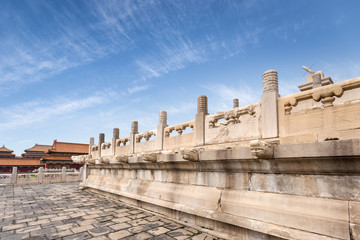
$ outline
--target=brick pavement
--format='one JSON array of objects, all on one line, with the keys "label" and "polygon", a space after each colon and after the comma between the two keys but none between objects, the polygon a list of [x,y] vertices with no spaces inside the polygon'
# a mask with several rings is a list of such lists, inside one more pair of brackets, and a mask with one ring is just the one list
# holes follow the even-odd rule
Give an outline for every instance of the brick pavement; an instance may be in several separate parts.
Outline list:
[{"label": "brick pavement", "polygon": [[140,240],[144,239],[161,240],[182,239],[207,240],[218,239],[195,229],[178,223],[148,212],[137,209],[118,201],[109,199],[92,193],[78,190],[78,183],[61,183],[57,184],[27,185],[9,186],[0,186],[0,240],[23,239],[113,239]]}]

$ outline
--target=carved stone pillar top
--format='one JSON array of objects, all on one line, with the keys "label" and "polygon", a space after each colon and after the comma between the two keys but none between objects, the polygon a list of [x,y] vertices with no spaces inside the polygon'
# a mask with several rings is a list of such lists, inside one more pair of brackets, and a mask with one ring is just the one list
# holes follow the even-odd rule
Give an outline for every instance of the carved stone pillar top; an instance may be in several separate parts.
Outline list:
[{"label": "carved stone pillar top", "polygon": [[162,109],[159,113],[159,124],[167,125],[167,112],[163,110]]},{"label": "carved stone pillar top", "polygon": [[105,142],[105,134],[104,133],[100,133],[99,136],[99,144],[101,144]]},{"label": "carved stone pillar top", "polygon": [[119,128],[114,128],[113,131],[113,138],[115,139],[119,139]]},{"label": "carved stone pillar top", "polygon": [[202,95],[198,97],[197,102],[197,113],[203,113],[208,114],[208,106],[207,97],[204,95]]},{"label": "carved stone pillar top", "polygon": [[133,121],[131,125],[131,133],[136,133],[134,134],[138,133],[138,121]]},{"label": "carved stone pillar top", "polygon": [[239,106],[239,99],[235,98],[234,100],[233,98],[233,108],[238,108]]},{"label": "carved stone pillar top", "polygon": [[94,138],[92,136],[90,139],[89,146],[92,147],[90,146],[94,145]]},{"label": "carved stone pillar top", "polygon": [[269,70],[265,72],[264,72],[262,76],[263,80],[263,93],[274,92],[278,93],[278,74],[276,70]]}]

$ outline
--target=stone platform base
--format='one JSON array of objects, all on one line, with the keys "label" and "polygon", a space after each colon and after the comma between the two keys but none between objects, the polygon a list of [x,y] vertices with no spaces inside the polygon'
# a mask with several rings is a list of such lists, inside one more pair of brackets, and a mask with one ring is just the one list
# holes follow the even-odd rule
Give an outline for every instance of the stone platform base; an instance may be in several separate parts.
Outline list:
[{"label": "stone platform base", "polygon": [[157,214],[160,214],[172,219],[180,221],[189,225],[196,228],[200,227],[201,230],[217,237],[232,240],[281,240],[285,239],[258,232],[243,228],[233,225],[224,223],[198,216],[160,206],[126,197],[112,193],[93,188],[85,188],[85,190],[115,199],[140,208],[148,210]]}]

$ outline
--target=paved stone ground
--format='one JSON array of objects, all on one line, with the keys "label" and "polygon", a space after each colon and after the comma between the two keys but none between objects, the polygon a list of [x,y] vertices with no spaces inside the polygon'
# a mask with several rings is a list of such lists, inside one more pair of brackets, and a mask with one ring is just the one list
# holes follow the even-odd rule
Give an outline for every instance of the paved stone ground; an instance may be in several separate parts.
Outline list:
[{"label": "paved stone ground", "polygon": [[113,239],[140,240],[144,239],[161,240],[181,239],[207,240],[218,239],[197,230],[180,224],[162,217],[131,207],[120,202],[102,197],[92,193],[78,190],[78,183],[60,183],[54,184],[7,186],[0,186],[0,240],[23,239]]}]

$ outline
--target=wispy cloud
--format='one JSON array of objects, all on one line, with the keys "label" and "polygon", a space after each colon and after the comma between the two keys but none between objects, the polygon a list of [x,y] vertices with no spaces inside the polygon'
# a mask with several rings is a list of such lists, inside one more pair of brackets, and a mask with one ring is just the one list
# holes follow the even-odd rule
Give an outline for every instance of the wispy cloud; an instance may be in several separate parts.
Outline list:
[{"label": "wispy cloud", "polygon": [[107,101],[106,96],[99,94],[98,95],[77,99],[67,99],[61,98],[54,100],[50,101],[42,100],[36,100],[29,102],[11,106],[4,108],[0,108],[0,115],[3,116],[0,122],[0,131],[3,131],[13,129],[19,127],[32,125],[36,123],[40,123],[44,121],[53,119],[53,118],[66,115],[101,104]]},{"label": "wispy cloud", "polygon": [[182,69],[188,65],[192,63],[200,63],[206,61],[207,57],[204,50],[201,46],[195,46],[192,42],[181,39],[176,42],[176,46],[172,46],[170,47],[164,43],[160,44],[162,50],[158,53],[150,54],[146,56],[143,56],[139,59],[135,61],[139,68],[142,73],[142,80],[146,80],[153,77],[158,77],[169,72]]},{"label": "wispy cloud", "polygon": [[131,87],[127,89],[128,93],[129,95],[130,93],[130,95],[138,92],[143,91],[149,88],[149,86],[147,85],[138,85]]},{"label": "wispy cloud", "polygon": [[[205,4],[189,3],[190,5],[179,2],[147,1],[136,2],[128,0],[120,1],[107,0],[103,1],[61,2],[54,4],[46,1],[28,6],[27,12],[40,23],[37,27],[36,31],[31,29],[27,20],[28,15],[20,15],[17,21],[13,21],[10,13],[2,18],[4,26],[13,24],[19,32],[15,34],[5,34],[0,39],[2,45],[0,49],[0,84],[9,88],[9,83],[16,87],[33,82],[51,78],[67,70],[97,61],[109,55],[120,54],[133,68],[134,75],[132,81],[146,80],[184,68],[191,64],[196,64],[220,57],[222,58],[236,55],[242,52],[246,44],[258,44],[262,28],[253,25],[249,28],[235,24],[232,28],[241,30],[231,36],[225,35],[218,23],[218,17],[213,8],[217,5],[217,1],[209,1]],[[234,1],[227,5],[221,5],[229,11],[239,10],[243,13],[254,8],[254,2],[248,0],[241,3]],[[193,34],[198,29],[206,29],[207,34]],[[42,16],[45,12],[48,14],[46,19]]]}]

